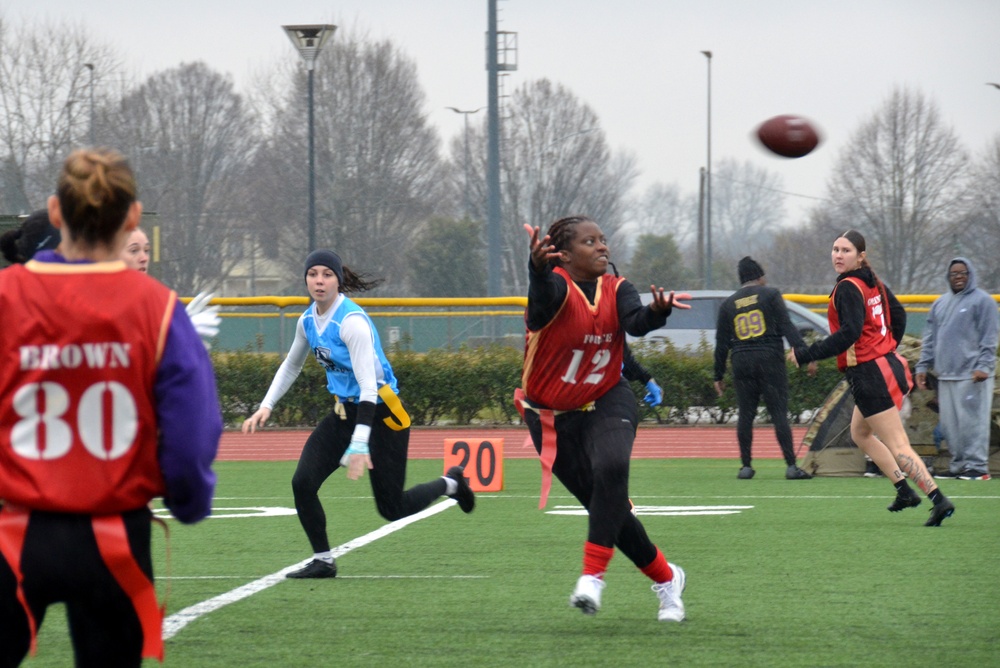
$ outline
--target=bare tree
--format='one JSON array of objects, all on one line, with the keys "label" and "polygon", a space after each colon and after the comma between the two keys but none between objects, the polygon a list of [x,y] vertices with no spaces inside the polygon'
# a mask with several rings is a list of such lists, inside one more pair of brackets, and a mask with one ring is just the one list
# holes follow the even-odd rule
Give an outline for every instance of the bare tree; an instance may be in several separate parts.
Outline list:
[{"label": "bare tree", "polygon": [[740,163],[730,157],[719,161],[713,171],[712,190],[712,220],[713,260],[732,260],[731,267],[740,257],[767,247],[784,219],[784,196],[781,191],[782,182],[779,176],[748,161]]},{"label": "bare tree", "polygon": [[767,273],[768,283],[787,293],[825,294],[829,292],[836,277],[830,258],[833,241],[844,231],[830,215],[827,209],[820,208],[810,211],[805,227],[799,228],[783,228],[776,232],[768,245],[758,250],[755,259],[759,260]]},{"label": "bare tree", "polygon": [[967,207],[966,195],[968,159],[953,130],[945,124],[935,104],[921,93],[897,87],[880,108],[856,131],[842,150],[834,169],[829,188],[833,217],[840,220],[844,228],[855,227],[865,235],[878,272],[900,291],[920,291],[931,287],[940,276],[941,256],[947,252],[954,224],[963,217]]},{"label": "bare tree", "polygon": [[634,230],[640,234],[671,235],[679,246],[694,242],[697,231],[697,198],[683,193],[676,184],[655,183],[649,186],[629,207],[629,219]]},{"label": "bare tree", "polygon": [[[1000,133],[993,139],[977,157],[973,165],[970,189],[970,211],[954,234],[954,254],[969,257],[975,264],[979,287],[992,293],[1000,293],[1000,265],[996,262],[1000,254]],[[943,278],[943,262],[938,264]]]},{"label": "bare tree", "polygon": [[156,73],[122,99],[108,132],[132,158],[146,211],[156,212],[163,240],[161,278],[183,295],[218,286],[244,254],[242,243],[247,191],[246,175],[257,143],[254,120],[230,79],[199,62]]},{"label": "bare tree", "polygon": [[[528,251],[523,225],[527,223],[546,229],[555,219],[572,214],[585,214],[596,220],[610,239],[625,222],[625,196],[636,178],[635,159],[624,153],[615,154],[609,149],[597,115],[564,87],[544,79],[527,84],[516,90],[505,107],[501,139],[503,291],[508,294],[526,293]],[[473,216],[485,220],[486,192],[485,179],[486,129],[485,121],[469,135],[476,159],[472,166]],[[462,153],[456,152],[458,142],[452,144],[454,163],[464,168]]]},{"label": "bare tree", "polygon": [[21,213],[43,206],[45,198],[54,191],[57,175],[63,161],[72,148],[90,143],[92,111],[91,102],[101,103],[104,82],[121,76],[120,59],[110,47],[97,43],[80,27],[61,22],[48,21],[15,26],[0,17],[0,212]]},{"label": "bare tree", "polygon": [[[415,63],[389,41],[373,41],[363,35],[340,32],[324,49],[314,70],[316,172],[317,244],[335,249],[350,267],[385,279],[383,290],[398,295],[406,290],[406,274],[403,270],[408,245],[439,210],[444,177],[438,135],[424,114],[424,94],[418,80]],[[260,155],[262,168],[275,177],[256,194],[262,211],[267,211],[270,227],[280,221],[281,259],[297,271],[307,249],[307,140],[307,79],[305,69],[297,69],[287,77],[295,82],[288,94],[272,98],[273,106],[267,111],[273,126],[264,151]]]}]

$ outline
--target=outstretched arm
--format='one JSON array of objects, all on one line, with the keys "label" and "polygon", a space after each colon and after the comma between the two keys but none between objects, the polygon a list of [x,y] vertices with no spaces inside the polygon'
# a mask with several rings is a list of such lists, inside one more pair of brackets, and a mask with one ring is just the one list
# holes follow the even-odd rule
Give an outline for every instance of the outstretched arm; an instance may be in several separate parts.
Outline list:
[{"label": "outstretched arm", "polygon": [[264,426],[271,415],[275,405],[293,384],[299,374],[310,351],[301,318],[297,322],[295,337],[288,354],[276,373],[268,390],[257,411],[243,422],[242,429],[243,434],[255,433],[256,429]]},{"label": "outstretched arm", "polygon": [[539,228],[526,225],[530,240],[531,258],[529,265],[528,305],[526,319],[527,328],[535,332],[544,327],[555,315],[566,297],[568,287],[565,281],[552,271],[551,259],[561,256],[549,242],[549,235],[539,238]]}]

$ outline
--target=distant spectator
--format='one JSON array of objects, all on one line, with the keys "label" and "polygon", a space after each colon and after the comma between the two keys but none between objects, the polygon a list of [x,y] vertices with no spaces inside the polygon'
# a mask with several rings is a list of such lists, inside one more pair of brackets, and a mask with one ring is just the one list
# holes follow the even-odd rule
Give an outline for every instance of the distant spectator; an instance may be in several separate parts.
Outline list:
[{"label": "distant spectator", "polygon": [[937,379],[937,396],[940,428],[948,442],[948,448],[952,456],[948,470],[937,473],[934,477],[970,480],[989,480],[988,460],[991,418],[1000,317],[996,301],[976,285],[976,276],[972,264],[965,257],[955,257],[949,263],[947,277],[950,291],[940,297],[932,304],[923,333],[921,355],[916,366],[916,385],[922,389],[928,388],[928,372],[933,371]]}]

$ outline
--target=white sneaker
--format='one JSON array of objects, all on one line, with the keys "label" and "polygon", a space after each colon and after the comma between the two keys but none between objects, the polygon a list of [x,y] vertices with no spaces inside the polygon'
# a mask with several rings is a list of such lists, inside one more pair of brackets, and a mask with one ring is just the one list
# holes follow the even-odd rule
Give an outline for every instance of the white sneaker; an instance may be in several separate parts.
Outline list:
[{"label": "white sneaker", "polygon": [[605,583],[602,579],[593,575],[582,575],[578,580],[574,591],[570,598],[569,602],[570,606],[578,608],[585,614],[590,615],[594,615],[601,608],[601,596]]},{"label": "white sneaker", "polygon": [[684,570],[678,566],[667,562],[673,572],[673,579],[667,582],[653,585],[652,589],[657,595],[660,601],[658,616],[658,621],[673,621],[680,622],[685,619],[685,608],[681,598],[686,584],[686,578]]}]

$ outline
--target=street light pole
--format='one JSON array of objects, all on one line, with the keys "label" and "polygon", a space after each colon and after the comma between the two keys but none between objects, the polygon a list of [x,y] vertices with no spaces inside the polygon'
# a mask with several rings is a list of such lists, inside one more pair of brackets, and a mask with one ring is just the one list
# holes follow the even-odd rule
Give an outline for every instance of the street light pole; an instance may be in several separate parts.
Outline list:
[{"label": "street light pole", "polygon": [[712,289],[712,245],[711,222],[711,181],[712,165],[711,150],[712,146],[711,137],[711,73],[712,51],[700,51],[707,59],[707,70],[708,74],[707,83],[707,155],[705,178],[705,225],[706,247],[706,289]]},{"label": "street light pole", "polygon": [[465,216],[467,220],[471,220],[470,172],[470,167],[471,159],[469,141],[469,116],[482,110],[482,107],[472,110],[461,110],[455,107],[445,107],[464,116],[464,124],[465,182]]},{"label": "street light pole", "polygon": [[95,117],[94,94],[94,83],[95,69],[93,63],[84,63],[84,66],[89,69],[90,73],[89,89],[90,103],[90,143],[91,147],[96,146],[95,135]]},{"label": "street light pole", "polygon": [[502,285],[502,262],[501,207],[500,174],[499,103],[498,82],[499,76],[497,18],[497,0],[488,0],[487,62],[488,80],[487,168],[486,173],[487,198],[487,294],[491,297],[500,296]]},{"label": "street light pole", "polygon": [[315,193],[315,135],[314,112],[314,68],[311,62],[308,67],[307,77],[308,99],[308,230],[308,243],[310,252],[316,249],[316,216]]},{"label": "street light pole", "polygon": [[314,66],[323,45],[336,29],[336,25],[324,24],[312,25],[287,25],[282,27],[302,57],[306,65],[308,76],[308,237],[309,252],[316,249],[315,175],[314,109]]}]

